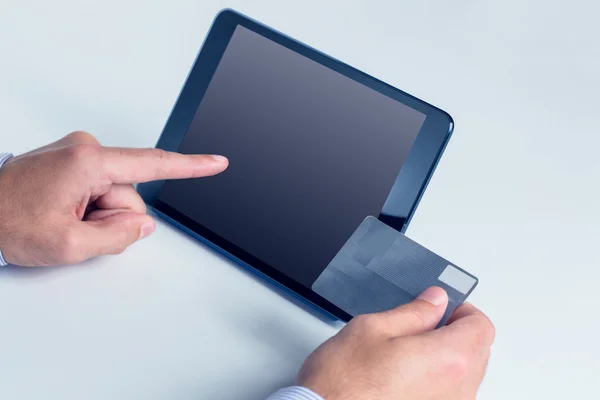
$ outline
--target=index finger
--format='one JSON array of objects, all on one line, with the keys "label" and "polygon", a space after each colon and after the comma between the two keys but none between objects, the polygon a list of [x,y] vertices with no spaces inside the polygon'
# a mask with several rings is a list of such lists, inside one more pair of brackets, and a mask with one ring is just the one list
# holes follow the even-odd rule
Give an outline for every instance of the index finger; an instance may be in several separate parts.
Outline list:
[{"label": "index finger", "polygon": [[102,155],[103,169],[112,183],[119,184],[125,184],[142,183],[157,180],[196,178],[210,176],[220,173],[228,167],[228,159],[218,155],[186,155],[154,148],[146,149],[122,148],[103,148]]}]

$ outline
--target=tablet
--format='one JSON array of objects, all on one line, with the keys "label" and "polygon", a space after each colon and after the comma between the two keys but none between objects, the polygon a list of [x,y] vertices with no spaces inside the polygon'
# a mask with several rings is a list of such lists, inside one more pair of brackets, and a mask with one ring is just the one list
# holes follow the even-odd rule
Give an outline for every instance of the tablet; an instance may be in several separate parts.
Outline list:
[{"label": "tablet", "polygon": [[161,217],[334,317],[347,321],[352,317],[313,291],[311,287],[364,219],[370,215],[401,232],[405,231],[452,132],[454,122],[447,113],[350,66],[232,10],[223,10],[215,19],[161,135],[156,147],[186,154],[221,154],[229,158],[229,168],[222,174],[209,178],[155,182],[138,185],[138,190],[147,204]]}]

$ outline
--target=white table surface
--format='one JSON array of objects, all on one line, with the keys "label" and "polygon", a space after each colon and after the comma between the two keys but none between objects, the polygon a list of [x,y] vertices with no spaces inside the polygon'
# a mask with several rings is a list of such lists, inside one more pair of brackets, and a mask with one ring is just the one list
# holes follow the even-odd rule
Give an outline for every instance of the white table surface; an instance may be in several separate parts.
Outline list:
[{"label": "white table surface", "polygon": [[[471,300],[490,315],[499,333],[480,400],[600,398],[597,378],[600,371],[599,321],[600,133],[598,119],[600,83],[599,8],[594,1],[502,1],[485,0],[429,1],[179,1],[159,2],[112,0],[82,2],[73,0],[35,1],[0,0],[0,150],[18,153],[42,145],[76,129],[89,130],[107,145],[153,147],[214,15],[224,6],[234,7],[321,50],[449,111],[456,119],[456,131],[407,234],[477,275],[481,282]],[[172,227],[159,222],[156,233],[119,256],[96,259],[81,266],[31,270],[5,269],[0,271],[0,399],[261,399],[274,389],[290,383],[303,359],[337,328]]]}]

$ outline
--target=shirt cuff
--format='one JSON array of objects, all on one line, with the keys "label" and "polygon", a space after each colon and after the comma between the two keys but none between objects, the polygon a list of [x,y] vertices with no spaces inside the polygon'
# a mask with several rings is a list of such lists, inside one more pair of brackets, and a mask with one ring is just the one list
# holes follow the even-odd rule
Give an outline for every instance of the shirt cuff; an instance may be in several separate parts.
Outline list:
[{"label": "shirt cuff", "polygon": [[[12,156],[12,154],[8,153],[0,153],[0,168],[2,168],[2,167],[6,161],[8,161]],[[7,265],[7,264],[2,255],[1,248],[0,251],[0,266],[4,266]]]},{"label": "shirt cuff", "polygon": [[324,400],[324,398],[310,390],[306,388],[299,386],[292,386],[280,390],[275,393],[265,400]]},{"label": "shirt cuff", "polygon": [[0,169],[4,164],[8,160],[13,157],[13,155],[9,153],[0,153]]}]

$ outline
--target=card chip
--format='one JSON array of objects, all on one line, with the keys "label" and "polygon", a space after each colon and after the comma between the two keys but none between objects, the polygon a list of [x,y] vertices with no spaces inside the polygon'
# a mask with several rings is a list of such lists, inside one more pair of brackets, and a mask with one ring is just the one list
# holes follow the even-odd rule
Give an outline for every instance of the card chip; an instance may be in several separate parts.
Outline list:
[{"label": "card chip", "polygon": [[449,264],[438,278],[442,282],[448,285],[462,293],[466,295],[471,289],[476,282],[476,280],[453,266]]}]

